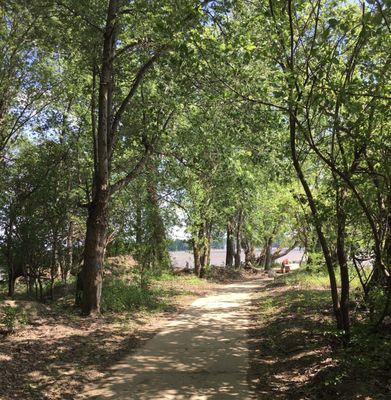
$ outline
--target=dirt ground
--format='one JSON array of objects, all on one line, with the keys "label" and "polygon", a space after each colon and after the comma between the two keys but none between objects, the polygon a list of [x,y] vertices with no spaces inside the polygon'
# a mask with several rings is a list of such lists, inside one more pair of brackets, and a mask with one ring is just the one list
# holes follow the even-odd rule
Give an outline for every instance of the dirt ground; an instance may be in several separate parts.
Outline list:
[{"label": "dirt ground", "polygon": [[328,289],[302,286],[262,277],[241,276],[235,283],[203,281],[194,285],[191,279],[165,282],[165,288],[176,293],[169,308],[155,313],[138,311],[131,314],[107,314],[99,319],[84,319],[74,312],[64,313],[54,307],[30,302],[24,307],[33,307],[30,324],[19,329],[14,334],[0,338],[0,400],[47,400],[99,398],[116,399],[223,399],[227,398],[258,399],[325,400],[335,398],[342,400],[382,400],[391,398],[391,332],[380,332],[376,337],[364,330],[354,332],[351,347],[344,350],[335,331]]},{"label": "dirt ground", "polygon": [[126,355],[131,353],[156,334],[162,324],[174,317],[196,299],[221,288],[222,284],[207,281],[193,285],[189,276],[189,283],[184,279],[164,283],[165,288],[177,294],[171,299],[170,305],[165,310],[153,313],[142,311],[120,314],[105,314],[100,319],[82,318],[73,310],[56,309],[56,305],[49,306],[31,301],[17,301],[18,306],[28,311],[29,324],[18,328],[15,333],[5,336],[0,335],[0,400],[46,400],[73,399],[89,383],[102,378],[107,370]]},{"label": "dirt ground", "polygon": [[256,279],[254,280],[226,285],[215,293],[195,301],[182,313],[165,325],[158,334],[133,354],[125,357],[108,371],[105,377],[76,399],[124,399],[145,400],[226,399],[232,398],[245,399],[255,398],[247,381],[247,373],[249,366],[249,357],[247,343],[247,329],[249,325],[249,308],[255,292],[264,286],[265,280]]},{"label": "dirt ground", "polygon": [[249,329],[250,366],[248,379],[259,399],[326,400],[337,398],[341,400],[380,400],[391,399],[391,345],[389,333],[380,334],[374,339],[365,331],[360,337],[355,333],[349,349],[344,349],[336,333],[330,305],[329,290],[315,287],[311,289],[270,282],[253,300],[251,311],[251,325]]}]

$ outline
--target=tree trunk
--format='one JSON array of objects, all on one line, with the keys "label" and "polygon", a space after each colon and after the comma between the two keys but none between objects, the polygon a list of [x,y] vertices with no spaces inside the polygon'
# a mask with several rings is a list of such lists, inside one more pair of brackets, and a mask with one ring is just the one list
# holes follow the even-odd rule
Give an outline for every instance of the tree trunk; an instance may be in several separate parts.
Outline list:
[{"label": "tree trunk", "polygon": [[5,236],[6,238],[6,245],[4,248],[5,257],[8,267],[8,296],[11,297],[14,295],[16,277],[12,251],[12,229],[14,222],[13,216],[12,205],[11,204],[10,211],[10,217],[8,225],[6,228]]},{"label": "tree trunk", "polygon": [[142,241],[142,215],[141,200],[140,198],[136,205],[136,219],[135,236],[135,240],[137,245],[141,245]]},{"label": "tree trunk", "polygon": [[242,237],[241,245],[244,250],[245,256],[245,267],[249,267],[255,265],[256,263],[256,258],[255,249],[251,242],[247,239],[243,239]]},{"label": "tree trunk", "polygon": [[279,258],[283,257],[289,253],[298,245],[298,241],[296,241],[288,247],[284,249],[280,248],[271,254],[272,261],[277,260],[275,259]]},{"label": "tree trunk", "polygon": [[207,244],[206,259],[205,263],[208,267],[210,265],[211,261],[211,253],[212,235],[212,224],[210,221],[207,225]]},{"label": "tree trunk", "polygon": [[69,278],[69,274],[73,267],[73,242],[74,226],[74,222],[70,220],[69,224],[66,242],[67,253],[66,254],[66,260],[63,264],[62,273],[62,280],[65,284]]},{"label": "tree trunk", "polygon": [[200,270],[198,275],[200,278],[204,277],[205,273],[206,262],[207,256],[207,244],[206,246],[205,244],[201,246],[200,253]]},{"label": "tree trunk", "polygon": [[166,232],[163,219],[160,213],[160,207],[158,197],[158,193],[155,181],[155,178],[158,172],[156,168],[151,161],[149,168],[151,175],[147,183],[148,199],[150,206],[149,224],[152,231],[151,234],[151,245],[154,258],[153,263],[156,264],[157,268],[170,268],[170,257],[167,248]]},{"label": "tree trunk", "polygon": [[346,189],[337,190],[337,198],[336,202],[337,214],[337,256],[340,269],[341,285],[340,305],[341,319],[341,328],[344,330],[345,342],[349,341],[350,330],[349,307],[349,273],[346,253],[345,248],[346,226],[346,213],[345,211]]},{"label": "tree trunk", "polygon": [[226,266],[232,267],[233,266],[234,258],[234,252],[235,254],[234,247],[234,235],[232,223],[229,221],[227,224],[227,229],[226,250]]},{"label": "tree trunk", "polygon": [[321,246],[326,265],[328,272],[330,284],[330,288],[333,306],[334,315],[336,319],[338,328],[341,329],[341,320],[340,316],[338,291],[332,258],[326,238],[323,232],[322,222],[319,216],[315,201],[312,194],[310,187],[303,173],[297,153],[296,144],[296,110],[292,109],[293,97],[292,90],[291,88],[290,100],[291,98],[291,103],[289,111],[289,122],[290,138],[291,156],[295,170],[306,195],[319,241]]},{"label": "tree trunk", "polygon": [[96,194],[97,200],[90,205],[87,223],[87,229],[84,252],[83,279],[83,288],[82,311],[84,315],[100,314],[100,305],[102,285],[102,277],[107,231],[107,219],[108,197],[107,192],[99,191],[101,192]]},{"label": "tree trunk", "polygon": [[56,227],[53,231],[52,251],[52,255],[50,271],[50,293],[49,291],[50,300],[54,300],[54,286],[55,280],[59,272],[58,250],[58,236],[57,229]]},{"label": "tree trunk", "polygon": [[198,232],[198,239],[199,257],[200,267],[198,275],[200,277],[204,277],[205,273],[205,268],[209,265],[210,249],[210,224],[208,221],[204,221],[200,228]]},{"label": "tree trunk", "polygon": [[8,295],[9,297],[13,297],[15,289],[15,282],[14,269],[13,265],[10,265],[9,267],[8,280]]},{"label": "tree trunk", "polygon": [[271,269],[272,265],[272,252],[271,254],[273,238],[271,237],[270,237],[266,239],[265,248],[264,265],[264,269],[267,270]]},{"label": "tree trunk", "polygon": [[98,107],[98,121],[97,132],[92,133],[96,141],[94,170],[93,193],[87,220],[87,228],[84,253],[83,278],[83,288],[82,311],[84,315],[99,314],[102,285],[102,273],[107,236],[107,214],[109,199],[109,176],[110,164],[109,147],[112,140],[111,123],[112,115],[113,68],[116,40],[116,19],[118,8],[118,0],[109,0],[102,53],[102,64],[100,72]]},{"label": "tree trunk", "polygon": [[242,210],[239,210],[238,217],[237,216],[236,235],[236,242],[235,261],[235,268],[239,268],[241,264],[241,239],[242,219]]},{"label": "tree trunk", "polygon": [[305,257],[307,254],[307,247],[305,246],[304,245],[302,257],[300,259],[299,263],[299,267],[301,267],[305,258]]},{"label": "tree trunk", "polygon": [[193,246],[194,264],[194,274],[198,277],[200,276],[201,270],[201,266],[200,251],[199,246],[196,239],[195,241],[193,238]]}]

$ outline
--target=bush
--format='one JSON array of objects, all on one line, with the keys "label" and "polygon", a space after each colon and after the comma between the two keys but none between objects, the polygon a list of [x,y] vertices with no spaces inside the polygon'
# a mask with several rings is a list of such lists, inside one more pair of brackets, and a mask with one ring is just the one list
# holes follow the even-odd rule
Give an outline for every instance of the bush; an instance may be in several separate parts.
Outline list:
[{"label": "bush", "polygon": [[314,272],[318,272],[324,270],[325,266],[324,257],[322,253],[318,252],[310,252],[309,251],[307,260],[305,266],[306,264],[306,268],[308,271],[310,270]]},{"label": "bush", "polygon": [[4,325],[9,332],[14,332],[16,328],[19,324],[27,324],[27,317],[24,311],[20,307],[16,307],[8,305],[2,307],[1,312],[1,317],[0,321],[2,325]]},{"label": "bush", "polygon": [[299,269],[291,272],[290,274],[284,275],[284,279],[287,284],[293,285],[297,285],[303,288],[317,288],[326,289],[330,287],[329,278],[327,272],[325,269],[317,272],[311,271],[304,269]]},{"label": "bush", "polygon": [[164,308],[166,305],[161,298],[162,293],[159,290],[150,288],[149,286],[145,287],[131,283],[131,284],[119,279],[115,279],[104,283],[102,293],[102,312],[121,312],[139,309],[156,310]]},{"label": "bush", "polygon": [[367,300],[367,305],[371,311],[370,317],[373,322],[377,322],[377,320],[385,316],[391,315],[391,304],[389,304],[387,309],[385,309],[387,304],[387,293],[383,288],[379,287],[375,287],[370,291],[369,296]]}]

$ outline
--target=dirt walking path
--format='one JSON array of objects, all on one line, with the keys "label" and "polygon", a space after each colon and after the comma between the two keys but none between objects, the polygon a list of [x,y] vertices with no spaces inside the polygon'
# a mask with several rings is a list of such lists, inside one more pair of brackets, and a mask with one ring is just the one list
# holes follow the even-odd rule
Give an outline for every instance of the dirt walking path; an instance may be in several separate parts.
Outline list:
[{"label": "dirt walking path", "polygon": [[250,324],[250,314],[251,300],[255,293],[263,284],[262,280],[247,281],[227,285],[217,293],[194,301],[189,308],[167,324],[158,334],[133,354],[126,357],[109,371],[104,381],[83,393],[82,398],[95,399],[130,399],[134,400],[169,399],[181,400],[190,399],[195,400],[208,399],[250,399],[254,398],[246,379],[249,366],[249,357],[247,345],[247,330]]}]

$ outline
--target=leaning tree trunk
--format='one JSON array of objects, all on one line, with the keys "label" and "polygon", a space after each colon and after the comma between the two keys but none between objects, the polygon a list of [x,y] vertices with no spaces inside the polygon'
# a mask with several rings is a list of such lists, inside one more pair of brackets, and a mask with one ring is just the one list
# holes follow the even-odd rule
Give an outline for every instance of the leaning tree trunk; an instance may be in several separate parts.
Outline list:
[{"label": "leaning tree trunk", "polygon": [[[294,168],[306,195],[313,219],[314,224],[318,238],[321,247],[328,272],[330,284],[330,288],[332,300],[334,316],[335,316],[338,328],[341,329],[341,319],[339,305],[339,300],[338,291],[333,262],[328,243],[323,231],[322,221],[319,216],[317,206],[310,187],[304,175],[297,152],[296,143],[296,127],[297,110],[290,106],[289,113],[289,123],[290,139],[291,155]],[[292,91],[290,97],[292,100]]]}]

